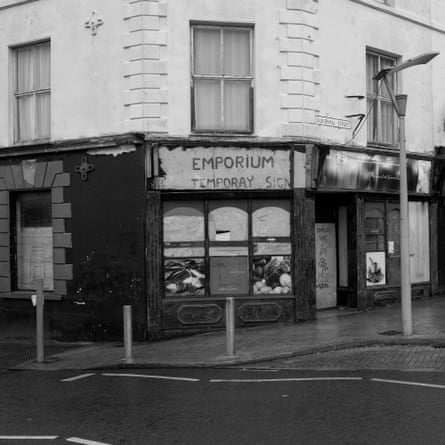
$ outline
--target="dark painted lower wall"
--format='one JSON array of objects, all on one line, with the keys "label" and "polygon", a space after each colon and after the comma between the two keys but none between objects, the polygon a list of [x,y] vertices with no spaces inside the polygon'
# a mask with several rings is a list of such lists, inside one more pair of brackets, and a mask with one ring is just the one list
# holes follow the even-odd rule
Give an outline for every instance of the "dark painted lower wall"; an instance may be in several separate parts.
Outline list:
[{"label": "dark painted lower wall", "polygon": [[[144,274],[145,216],[145,154],[142,146],[136,146],[123,153],[113,155],[106,151],[95,150],[93,155],[84,150],[55,155],[38,156],[39,160],[62,161],[64,172],[69,174],[71,184],[64,188],[64,202],[71,206],[71,213],[65,220],[65,230],[71,234],[71,248],[65,248],[66,262],[72,265],[72,278],[66,282],[66,293],[55,301],[47,300],[45,306],[46,337],[61,340],[117,340],[122,338],[122,306],[132,304],[134,333],[135,339],[144,339],[146,331],[146,311]],[[4,293],[0,299],[0,336],[27,338],[34,335],[34,310],[29,299],[13,299]],[[94,167],[83,181],[78,169],[84,157],[88,164]]]}]

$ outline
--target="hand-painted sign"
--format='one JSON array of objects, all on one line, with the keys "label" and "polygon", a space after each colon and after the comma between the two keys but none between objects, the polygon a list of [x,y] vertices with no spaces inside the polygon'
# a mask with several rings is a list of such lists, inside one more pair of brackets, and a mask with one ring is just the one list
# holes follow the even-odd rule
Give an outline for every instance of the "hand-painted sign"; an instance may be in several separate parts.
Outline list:
[{"label": "hand-painted sign", "polygon": [[336,247],[335,224],[329,223],[316,223],[315,228],[316,268],[316,305],[317,309],[337,306],[337,274],[336,251]]},{"label": "hand-painted sign", "polygon": [[[318,184],[320,188],[330,188],[356,190],[365,190],[391,192],[399,192],[400,182],[400,167],[398,157],[377,155],[371,155],[364,153],[340,151],[336,150],[320,151],[320,160]],[[431,192],[430,182],[431,170],[431,161],[422,160],[407,159],[408,189],[410,193],[416,193],[427,194]]]},{"label": "hand-painted sign", "polygon": [[227,189],[250,190],[258,189],[283,190],[291,188],[290,171],[290,150],[249,149],[236,147],[197,147],[191,148],[177,147],[173,148],[162,146],[159,150],[159,185],[161,189],[189,189],[208,190]]}]

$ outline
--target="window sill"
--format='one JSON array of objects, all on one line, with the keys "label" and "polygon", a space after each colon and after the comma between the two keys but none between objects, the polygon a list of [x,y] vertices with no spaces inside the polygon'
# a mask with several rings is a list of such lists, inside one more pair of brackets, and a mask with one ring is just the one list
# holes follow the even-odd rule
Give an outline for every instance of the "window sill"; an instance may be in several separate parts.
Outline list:
[{"label": "window sill", "polygon": [[14,141],[13,145],[11,146],[16,147],[30,146],[34,145],[45,144],[49,143],[51,139],[49,137],[47,138],[37,139],[33,140],[23,141]]},{"label": "window sill", "polygon": [[[35,294],[35,291],[29,290],[31,291],[21,291],[6,293],[0,293],[0,299],[6,299],[25,300],[29,300],[31,299],[31,295]],[[44,292],[44,297],[46,301],[60,301],[64,298],[60,295],[56,295],[50,292]]]},{"label": "window sill", "polygon": [[190,136],[211,137],[222,137],[226,138],[235,137],[250,137],[254,136],[254,132],[248,131],[249,132],[244,132],[226,131],[228,132],[214,131],[214,132],[209,130],[205,131],[203,130],[201,131],[197,130],[191,132]]},{"label": "window sill", "polygon": [[399,149],[399,146],[396,144],[388,144],[372,142],[368,142],[367,145],[368,147],[373,148],[389,150],[397,151],[398,153]]}]

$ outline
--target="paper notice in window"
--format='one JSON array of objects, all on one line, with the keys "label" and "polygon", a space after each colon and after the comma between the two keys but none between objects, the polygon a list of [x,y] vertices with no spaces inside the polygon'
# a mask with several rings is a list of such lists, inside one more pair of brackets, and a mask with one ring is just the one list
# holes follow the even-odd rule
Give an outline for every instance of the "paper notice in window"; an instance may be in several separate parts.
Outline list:
[{"label": "paper notice in window", "polygon": [[223,231],[217,230],[216,233],[215,237],[215,241],[230,241],[231,239],[231,231]]},{"label": "paper notice in window", "polygon": [[394,254],[394,241],[388,241],[388,254]]}]

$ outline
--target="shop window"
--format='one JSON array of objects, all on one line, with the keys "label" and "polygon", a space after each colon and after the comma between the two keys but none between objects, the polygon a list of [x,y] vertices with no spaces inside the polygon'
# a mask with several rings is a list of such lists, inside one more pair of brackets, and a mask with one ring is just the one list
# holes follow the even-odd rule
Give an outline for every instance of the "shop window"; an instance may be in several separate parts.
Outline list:
[{"label": "shop window", "polygon": [[[399,203],[387,201],[383,202],[365,202],[365,214],[364,227],[367,277],[367,285],[387,284],[396,286],[400,286],[400,214]],[[430,281],[429,243],[429,223],[428,202],[409,201],[409,237],[410,249],[411,283]]]},{"label": "shop window", "polygon": [[[292,270],[290,232],[290,202],[285,200],[210,200],[212,201],[164,202],[164,266],[165,296],[170,297],[207,295],[211,296],[226,295],[290,294],[292,290]],[[196,231],[193,240],[189,239],[192,230],[187,226],[192,226]]]},{"label": "shop window", "polygon": [[194,25],[192,29],[192,125],[193,131],[230,132],[238,132],[245,133],[252,132],[253,98],[252,51],[252,28],[246,27]]},{"label": "shop window", "polygon": [[164,274],[166,295],[204,295],[204,290],[206,283],[205,263],[204,258],[205,253],[204,244],[205,237],[204,228],[204,207],[202,202],[189,201],[186,205],[181,202],[165,202],[164,207],[163,227],[164,231]]},{"label": "shop window", "polygon": [[366,204],[365,227],[366,251],[385,251],[385,210],[384,203]]},{"label": "shop window", "polygon": [[15,125],[15,140],[18,142],[23,142],[50,138],[50,42],[43,42],[14,49],[14,55],[13,59],[14,73]]},{"label": "shop window", "polygon": [[16,290],[34,290],[36,279],[42,279],[44,289],[53,291],[53,234],[51,212],[51,192],[42,192],[17,193],[12,200],[13,212],[11,220],[14,226],[11,231],[13,235],[12,248],[15,259],[14,286]]},{"label": "shop window", "polygon": [[[381,70],[393,66],[396,62],[395,58],[380,54],[367,50],[366,57],[367,95],[367,109],[369,114],[367,122],[368,136],[368,144],[393,145],[396,143],[396,115],[390,97],[388,90],[383,81],[377,81],[372,78]],[[387,76],[388,81],[393,91],[396,91],[396,76]]]}]

